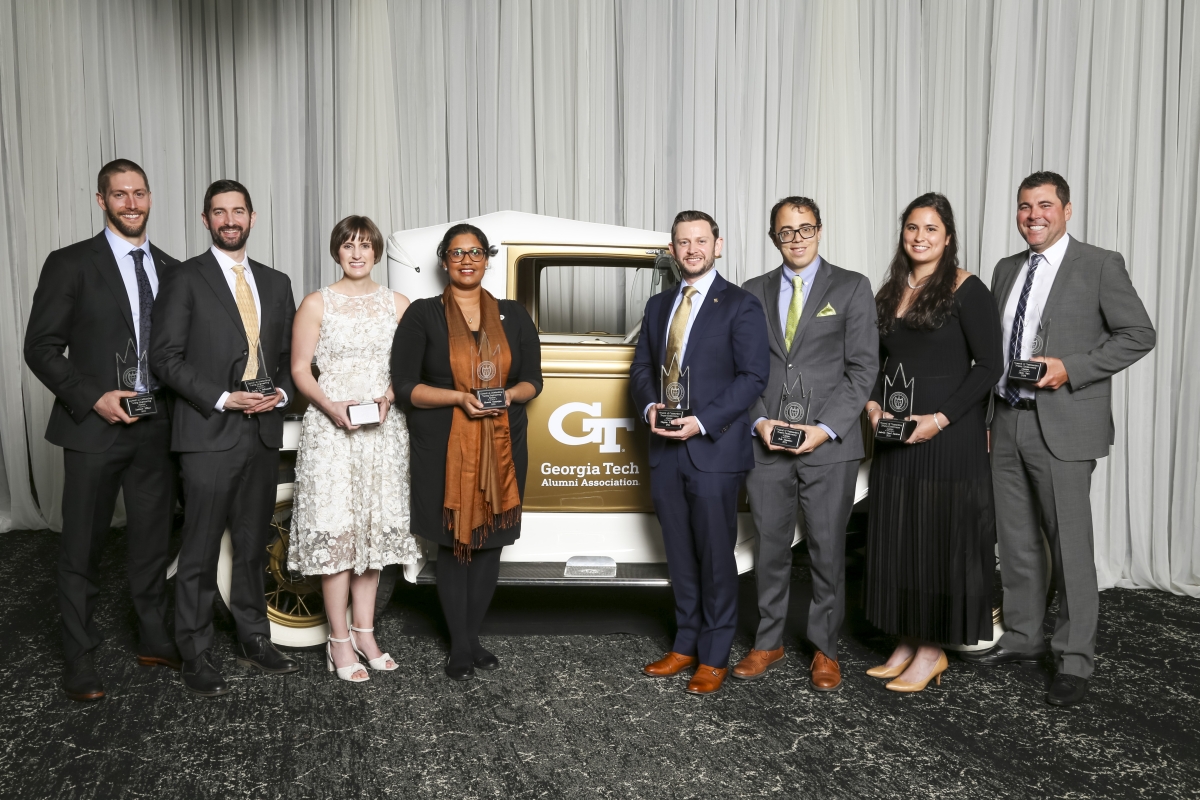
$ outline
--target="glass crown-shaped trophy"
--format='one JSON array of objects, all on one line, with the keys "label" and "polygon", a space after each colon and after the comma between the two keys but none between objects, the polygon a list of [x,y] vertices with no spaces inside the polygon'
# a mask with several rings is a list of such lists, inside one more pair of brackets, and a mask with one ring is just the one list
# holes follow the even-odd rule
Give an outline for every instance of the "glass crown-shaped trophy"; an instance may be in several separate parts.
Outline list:
[{"label": "glass crown-shaped trophy", "polygon": [[498,366],[500,350],[499,346],[492,348],[486,331],[480,330],[478,349],[472,348],[472,365],[473,393],[484,409],[501,409],[507,407],[505,388],[499,384],[500,378]]},{"label": "glass crown-shaped trophy", "polygon": [[[1023,360],[1014,358],[1010,364],[1007,376],[1008,380],[1027,383],[1035,383],[1041,380],[1046,374],[1047,364],[1043,361]],[[1030,358],[1044,357],[1050,321],[1048,318],[1041,324],[1038,332],[1035,336],[1032,344]]]},{"label": "glass crown-shaped trophy", "polygon": [[[808,425],[811,414],[811,402],[812,388],[806,393],[801,373],[789,387],[785,381],[782,392],[778,418],[792,425]],[[777,425],[771,429],[770,441],[772,445],[795,450],[804,443],[806,435],[803,431],[792,427]],[[799,385],[799,392],[795,391]]]},{"label": "glass crown-shaped trophy", "polygon": [[132,339],[128,341],[125,354],[115,353],[116,369],[119,390],[136,392],[135,396],[122,398],[122,404],[127,415],[131,417],[149,416],[157,413],[155,396],[150,392],[151,374],[148,365],[148,352],[137,353],[136,343]]},{"label": "glass crown-shaped trophy", "polygon": [[680,369],[679,354],[675,354],[668,365],[662,367],[660,377],[660,402],[666,407],[656,410],[655,427],[666,430],[674,430],[679,428],[678,420],[691,415],[690,402],[690,368]]},{"label": "glass crown-shaped trophy", "polygon": [[880,442],[895,443],[903,443],[910,437],[917,424],[916,420],[911,419],[915,393],[915,378],[906,379],[902,363],[892,377],[884,376],[884,408],[893,418],[881,418],[876,428],[875,440]]},{"label": "glass crown-shaped trophy", "polygon": [[276,388],[271,378],[266,376],[265,361],[261,341],[256,341],[256,345],[258,369],[255,378],[242,380],[240,384],[242,391],[267,395],[272,395],[276,394]]}]

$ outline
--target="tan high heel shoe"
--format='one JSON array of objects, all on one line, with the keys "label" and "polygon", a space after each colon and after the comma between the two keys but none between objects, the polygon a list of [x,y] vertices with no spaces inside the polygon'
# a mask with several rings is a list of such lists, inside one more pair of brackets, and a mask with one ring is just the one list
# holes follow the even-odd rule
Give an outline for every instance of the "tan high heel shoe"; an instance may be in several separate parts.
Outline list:
[{"label": "tan high heel shoe", "polygon": [[899,692],[919,692],[925,689],[931,679],[935,681],[940,687],[941,675],[948,667],[948,659],[943,651],[930,673],[925,677],[923,681],[910,683],[902,681],[898,678],[885,685],[888,690]]},{"label": "tan high heel shoe", "polygon": [[903,673],[906,668],[911,664],[915,656],[915,653],[899,664],[893,667],[889,667],[885,664],[870,668],[865,672],[868,676],[881,679],[892,679],[896,678]]}]

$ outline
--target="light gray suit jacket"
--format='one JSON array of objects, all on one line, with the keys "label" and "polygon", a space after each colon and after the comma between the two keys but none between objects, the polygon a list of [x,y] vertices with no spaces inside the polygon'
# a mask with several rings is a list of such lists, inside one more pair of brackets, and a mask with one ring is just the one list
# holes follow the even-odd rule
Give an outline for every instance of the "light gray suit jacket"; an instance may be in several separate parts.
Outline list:
[{"label": "light gray suit jacket", "polygon": [[[749,410],[751,424],[760,417],[778,419],[785,378],[789,386],[802,374],[805,391],[812,390],[810,424],[823,423],[837,434],[838,439],[826,442],[812,452],[798,457],[768,449],[757,436],[753,437],[756,463],[772,463],[781,457],[799,458],[804,465],[817,466],[862,459],[865,455],[860,416],[877,377],[879,344],[874,300],[869,281],[864,275],[834,266],[822,258],[789,351],[784,349],[784,336],[778,307],[782,266],[747,281],[742,287],[756,296],[763,305],[769,330],[770,374],[765,391]],[[820,314],[828,304],[834,313]]]},{"label": "light gray suit jacket", "polygon": [[[1041,319],[1049,324],[1045,345],[1045,355],[1062,359],[1069,381],[1056,391],[1036,389],[1037,413],[1045,441],[1055,457],[1063,461],[1083,461],[1106,457],[1116,435],[1111,412],[1111,376],[1130,366],[1155,347],[1156,331],[1129,277],[1121,254],[1086,244],[1072,237],[1047,299]],[[1011,292],[1020,290],[1014,280],[1028,257],[1027,250],[999,260],[993,276],[992,289],[1002,317]],[[1004,402],[992,394],[993,403]]]}]

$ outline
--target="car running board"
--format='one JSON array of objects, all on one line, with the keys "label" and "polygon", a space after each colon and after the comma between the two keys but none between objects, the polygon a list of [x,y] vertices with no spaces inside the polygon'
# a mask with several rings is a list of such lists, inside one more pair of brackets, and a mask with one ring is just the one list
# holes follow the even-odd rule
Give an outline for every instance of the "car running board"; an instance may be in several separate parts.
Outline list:
[{"label": "car running board", "polygon": [[[665,563],[621,563],[615,565],[615,575],[611,569],[580,567],[563,562],[501,562],[497,585],[506,586],[670,586],[669,572]],[[436,584],[436,560],[426,563],[417,577],[416,584]],[[568,566],[573,567],[568,575]]]}]

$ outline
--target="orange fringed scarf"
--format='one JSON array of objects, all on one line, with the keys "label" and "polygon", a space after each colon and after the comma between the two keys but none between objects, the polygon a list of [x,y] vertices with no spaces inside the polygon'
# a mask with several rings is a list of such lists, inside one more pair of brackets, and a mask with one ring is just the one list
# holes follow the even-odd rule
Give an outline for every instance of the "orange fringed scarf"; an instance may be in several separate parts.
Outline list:
[{"label": "orange fringed scarf", "polygon": [[[454,410],[447,452],[443,522],[454,538],[454,551],[459,560],[470,560],[470,551],[481,547],[490,533],[497,527],[510,527],[520,521],[521,509],[507,413],[473,420],[457,405]],[[480,349],[448,285],[442,297],[448,327],[450,358],[455,390],[468,393],[481,384],[473,374]],[[499,352],[493,358],[488,351],[481,360],[492,360],[497,371],[491,385],[505,386],[511,364],[511,352],[501,323],[498,302],[488,291],[480,289],[480,342]]]}]

